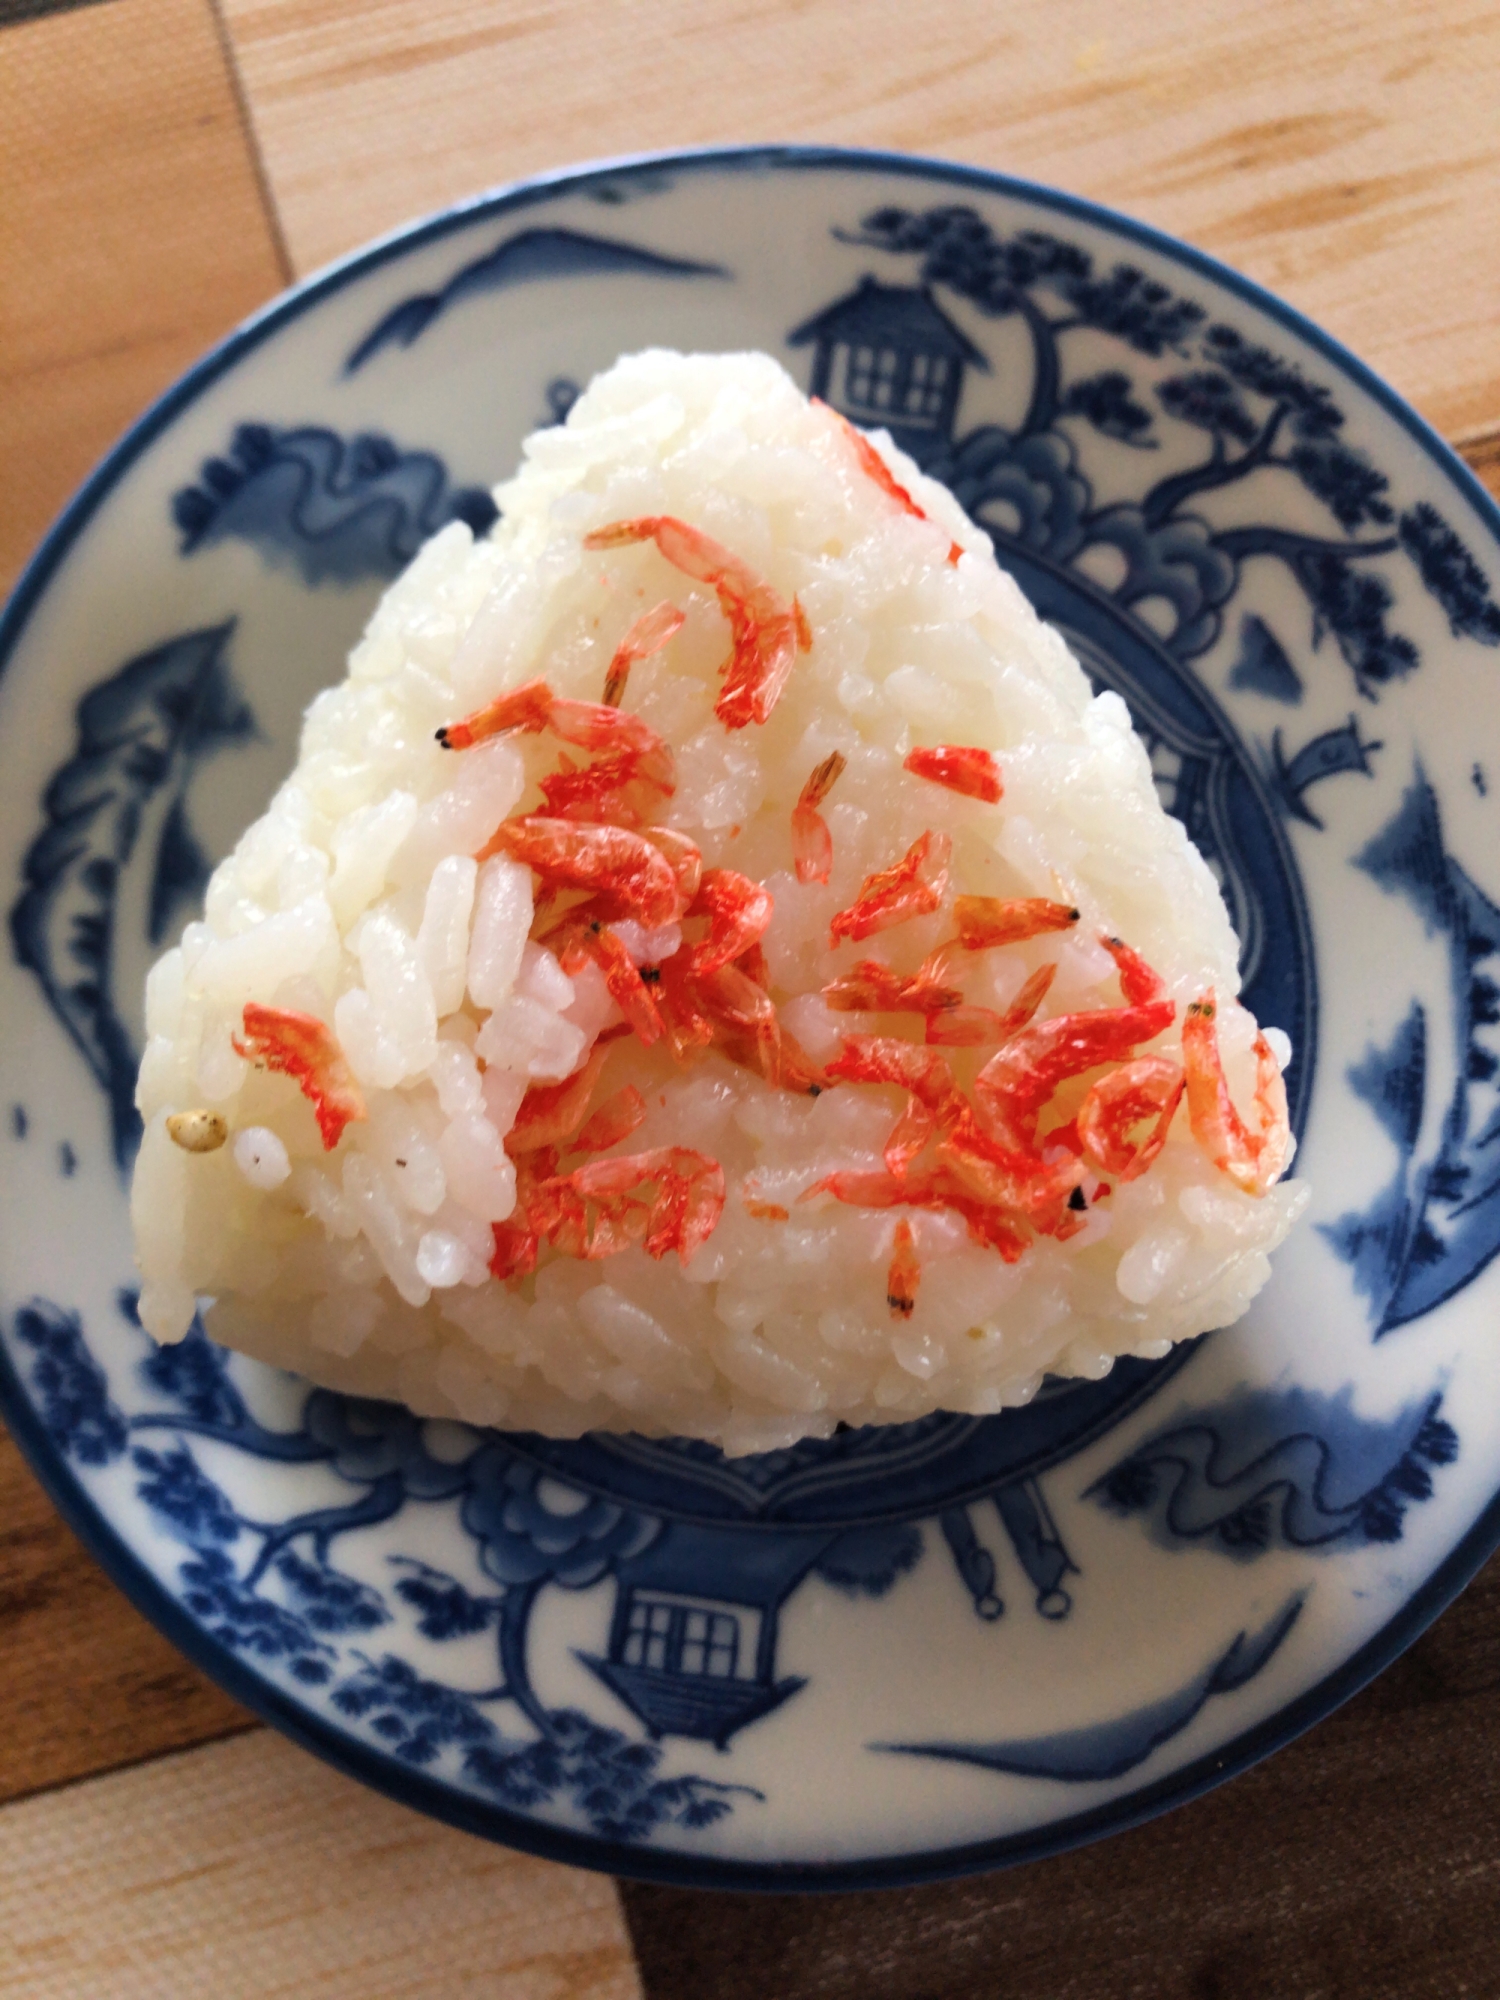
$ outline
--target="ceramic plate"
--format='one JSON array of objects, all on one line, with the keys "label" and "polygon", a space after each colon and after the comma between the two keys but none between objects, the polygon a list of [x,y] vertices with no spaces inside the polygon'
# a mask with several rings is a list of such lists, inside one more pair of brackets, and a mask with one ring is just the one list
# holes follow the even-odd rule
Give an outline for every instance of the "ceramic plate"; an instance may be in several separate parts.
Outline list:
[{"label": "ceramic plate", "polygon": [[[462,1827],[573,1862],[688,1884],[817,1887],[924,1878],[1031,1857],[1132,1822],[1233,1772],[1329,1710],[1406,1645],[1500,1539],[1500,1373],[1492,1338],[1500,1273],[1500,747],[1500,515],[1443,445],[1364,368],[1285,307],[1192,251],[1082,202],[978,172],[890,156],[783,149],[666,157],[574,171],[470,203],[387,240],[289,294],[214,352],[124,438],[42,546],[0,628],[0,853],[10,925],[0,1069],[4,1414],[63,1510],[133,1600],[228,1690],[347,1771]],[[570,1444],[468,1430],[322,1392],[191,1339],[159,1353],[136,1326],[125,1193],[144,970],[191,913],[209,869],[290,766],[301,708],[341,665],[380,588],[453,516],[484,528],[525,433],[561,416],[591,373],[643,344],[767,349],[858,423],[887,426],[992,534],[1000,560],[1136,717],[1165,798],[1216,868],[1243,944],[1248,1004],[1292,1037],[1291,1100],[1314,1204],[1247,1320],[1157,1364],[1132,1362],[995,1419],[943,1416],[732,1462],[710,1447],[601,1436]]]}]

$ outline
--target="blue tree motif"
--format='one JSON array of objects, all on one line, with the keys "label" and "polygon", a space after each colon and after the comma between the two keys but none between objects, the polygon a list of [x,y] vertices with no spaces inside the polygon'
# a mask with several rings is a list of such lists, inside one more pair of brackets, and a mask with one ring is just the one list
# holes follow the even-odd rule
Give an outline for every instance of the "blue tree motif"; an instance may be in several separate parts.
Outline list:
[{"label": "blue tree motif", "polygon": [[502,1599],[497,1596],[477,1598],[453,1577],[416,1558],[398,1556],[389,1558],[394,1565],[407,1572],[394,1585],[397,1595],[418,1611],[417,1629],[424,1637],[439,1642],[476,1635],[490,1627],[498,1615]]},{"label": "blue tree motif", "polygon": [[16,1339],[35,1354],[30,1373],[44,1424],[56,1443],[80,1464],[99,1468],[117,1459],[125,1450],[128,1433],[126,1420],[109,1395],[107,1380],[87,1348],[79,1315],[38,1298],[17,1312],[14,1324]]},{"label": "blue tree motif", "polygon": [[[1394,600],[1388,585],[1380,576],[1354,570],[1343,556],[1330,550],[1306,549],[1292,554],[1290,564],[1313,609],[1313,640],[1316,647],[1326,631],[1333,635],[1363,697],[1373,700],[1378,686],[1412,672],[1420,662],[1416,647],[1402,635],[1388,633],[1384,619]],[[1258,535],[1263,543],[1269,531],[1242,530],[1241,537]],[[1268,549],[1252,548],[1251,553],[1279,552]]]},{"label": "blue tree motif", "polygon": [[[366,1488],[358,1499],[308,1511],[269,1525],[240,1517],[200,1471],[184,1445],[162,1456],[137,1448],[133,1462],[151,1477],[137,1490],[159,1514],[186,1529],[201,1518],[210,1538],[232,1543],[242,1532],[260,1537],[261,1547],[243,1581],[252,1595],[268,1572],[275,1571],[309,1631],[330,1635],[373,1630],[391,1617],[378,1593],[331,1566],[330,1546],[341,1533],[393,1517],[412,1490],[430,1498],[457,1491],[454,1469],[433,1462],[421,1445],[420,1424],[409,1412],[381,1404],[363,1405],[321,1390],[310,1394],[297,1431],[270,1430],[254,1419],[228,1372],[228,1357],[195,1326],[181,1343],[154,1348],[140,1365],[144,1378],[179,1409],[132,1417],[130,1431],[162,1429],[224,1442],[262,1458],[285,1462],[333,1460],[335,1469]],[[136,1324],[136,1294],[122,1291],[118,1302],[126,1318]],[[305,1539],[313,1553],[312,1563],[296,1554],[295,1544]]]},{"label": "blue tree motif", "polygon": [[1458,537],[1431,504],[1423,502],[1402,516],[1399,527],[1403,547],[1417,565],[1427,589],[1446,611],[1454,637],[1471,636],[1486,644],[1500,644],[1500,608],[1492,599],[1486,577]]},{"label": "blue tree motif", "polygon": [[1107,370],[1071,384],[1061,396],[1058,405],[1059,415],[1075,415],[1085,417],[1101,434],[1142,449],[1158,449],[1158,441],[1149,435],[1153,421],[1151,412],[1133,398],[1130,378],[1121,370]]},{"label": "blue tree motif", "polygon": [[[1014,432],[987,424],[957,440],[927,465],[991,531],[1069,562],[1095,543],[1113,546],[1126,558],[1127,575],[1114,594],[1123,608],[1164,595],[1178,614],[1170,650],[1187,660],[1212,645],[1244,562],[1262,557],[1284,563],[1310,603],[1314,645],[1330,634],[1366,699],[1418,666],[1417,648],[1385,622],[1395,600],[1384,579],[1356,565],[1402,550],[1459,635],[1500,646],[1500,614],[1483,573],[1451,526],[1425,501],[1396,519],[1386,475],[1340,436],[1346,421],[1331,392],[1288,360],[1224,323],[1208,323],[1204,308],[1125,262],[1101,272],[1084,249],[1037,230],[999,233],[965,205],[917,211],[891,207],[875,210],[847,240],[918,258],[924,283],[945,285],[993,318],[1020,317],[1030,336],[1033,366],[1028,405]],[[1060,420],[1079,417],[1115,440],[1154,448],[1153,419],[1123,370],[1109,370],[1065,386],[1063,338],[1078,327],[1105,333],[1148,359],[1174,352],[1189,365],[1157,382],[1154,395],[1165,418],[1207,438],[1206,455],[1159,480],[1140,501],[1095,506]],[[1216,528],[1192,510],[1202,497],[1266,473],[1292,479],[1326,510],[1342,534],[1325,537],[1264,522]]]},{"label": "blue tree motif", "polygon": [[[1061,388],[1060,336],[1076,327],[1090,326],[1114,335],[1136,351],[1153,357],[1180,348],[1204,317],[1203,309],[1125,263],[1100,276],[1088,252],[1048,233],[1030,229],[1001,237],[967,205],[947,205],[919,212],[889,206],[874,212],[845,240],[920,257],[923,282],[944,284],[999,320],[1017,314],[1026,326],[1033,349],[1033,382],[1028,406],[1016,436],[1023,439],[1049,429],[1059,413]],[[1063,310],[1049,313],[1044,302],[1048,294]]]},{"label": "blue tree motif", "polygon": [[208,1547],[180,1565],[184,1605],[222,1645],[267,1663],[284,1663],[294,1678],[308,1686],[321,1686],[331,1681],[337,1654],[315,1634],[303,1618],[255,1592],[237,1574],[232,1560],[222,1549]]},{"label": "blue tree motif", "polygon": [[[562,1798],[602,1837],[640,1840],[659,1827],[703,1828],[731,1809],[734,1795],[760,1797],[752,1788],[694,1776],[660,1777],[661,1749],[541,1702],[530,1679],[525,1643],[532,1609],[547,1584],[586,1589],[661,1533],[658,1519],[585,1494],[520,1458],[501,1441],[457,1432],[452,1456],[434,1456],[424,1422],[403,1408],[312,1390],[295,1431],[272,1431],[255,1420],[230,1375],[227,1356],[195,1328],[183,1342],[150,1351],[139,1371],[167,1406],[126,1418],[109,1397],[107,1379],[87,1349],[79,1316],[38,1300],[17,1315],[16,1335],[34,1354],[31,1377],[46,1422],[59,1443],[83,1464],[103,1466],[129,1450],[138,1496],[165,1532],[187,1552],[177,1568],[184,1607],[226,1648],[287,1672],[306,1687],[328,1687],[338,1712],[365,1725],[402,1760],[420,1768],[453,1750],[470,1780],[518,1810]],[[418,1558],[397,1556],[394,1594],[414,1611],[421,1636],[443,1643],[495,1631],[502,1679],[479,1692],[445,1686],[391,1654],[377,1661],[356,1652],[357,1671],[339,1681],[336,1641],[392,1622],[383,1593],[332,1566],[331,1547],[343,1533],[393,1517],[410,1500],[456,1500],[496,1591],[482,1596]],[[277,1462],[323,1463],[357,1490],[354,1498],[267,1524],[247,1518],[199,1464],[186,1440],[201,1437]],[[916,1558],[921,1538],[910,1529],[842,1537],[829,1572],[834,1581],[879,1594]],[[489,1703],[510,1703],[533,1727],[530,1739],[505,1737],[484,1710]],[[124,1291],[117,1299],[124,1318],[136,1325],[136,1295]],[[161,1447],[128,1440],[150,1430],[170,1433]],[[273,1575],[284,1602],[264,1593]],[[246,1569],[240,1550],[261,1544]]]},{"label": "blue tree motif", "polygon": [[[208,1435],[221,1436],[226,1431],[240,1431],[250,1419],[241,1395],[229,1377],[226,1353],[208,1340],[196,1318],[188,1335],[178,1343],[153,1346],[139,1367],[143,1379],[179,1410],[189,1426],[202,1425]],[[138,1326],[139,1293],[132,1289],[122,1289],[117,1296],[118,1307],[130,1324]],[[169,1420],[178,1430],[186,1427],[176,1415]]]},{"label": "blue tree motif", "polygon": [[452,1745],[468,1746],[494,1741],[496,1731],[470,1697],[421,1676],[406,1662],[389,1654],[378,1663],[365,1660],[359,1672],[333,1690],[332,1702],[343,1714],[366,1723],[402,1760],[419,1766],[431,1763],[443,1749]]},{"label": "blue tree motif", "polygon": [[691,1829],[707,1826],[731,1811],[733,1796],[764,1797],[756,1788],[686,1775],[671,1779],[656,1778],[662,1754],[657,1745],[631,1740],[615,1729],[599,1725],[575,1709],[553,1711],[549,1738],[544,1745],[529,1746],[515,1762],[473,1751],[465,1763],[476,1777],[491,1773],[498,1786],[552,1781],[551,1789],[568,1794],[599,1835],[624,1842],[641,1840],[662,1825],[675,1824]]},{"label": "blue tree motif", "polygon": [[[334,1702],[346,1713],[366,1721],[405,1761],[428,1764],[448,1745],[461,1747],[465,1773],[515,1810],[529,1810],[563,1796],[602,1837],[639,1841],[664,1824],[701,1828],[730,1811],[733,1794],[761,1797],[753,1788],[690,1776],[657,1778],[662,1751],[572,1710],[544,1708],[532,1689],[525,1661],[525,1626],[538,1593],[548,1581],[577,1589],[599,1579],[615,1557],[646,1547],[657,1524],[646,1534],[611,1503],[590,1499],[518,1461],[504,1467],[498,1451],[481,1480],[484,1566],[503,1581],[499,1594],[478,1598],[453,1576],[411,1557],[392,1558],[403,1573],[395,1593],[418,1611],[418,1632],[436,1642],[467,1638],[497,1627],[504,1680],[493,1688],[471,1694],[419,1676],[394,1656],[366,1666],[335,1691]],[[538,1733],[530,1742],[507,1738],[486,1718],[480,1705],[508,1701],[519,1707]]]},{"label": "blue tree motif", "polygon": [[132,1450],[132,1463],[142,1476],[136,1485],[137,1496],[149,1506],[175,1538],[196,1549],[211,1549],[220,1544],[231,1545],[239,1539],[242,1523],[220,1488],[204,1475],[187,1447],[180,1444],[161,1453],[139,1446]]},{"label": "blue tree motif", "polygon": [[664,1824],[702,1828],[731,1810],[732,1795],[763,1796],[752,1788],[690,1776],[658,1779],[661,1751],[567,1708],[548,1712],[546,1732],[530,1742],[504,1736],[483,1712],[477,1699],[417,1674],[409,1664],[389,1654],[379,1662],[366,1660],[359,1671],[334,1690],[332,1701],[343,1714],[365,1723],[399,1758],[418,1767],[431,1764],[448,1747],[460,1750],[464,1772],[511,1809],[527,1811],[564,1797],[601,1836],[639,1841]]},{"label": "blue tree motif", "polygon": [[[229,1498],[202,1470],[186,1445],[179,1442],[162,1451],[136,1446],[130,1455],[139,1477],[135,1491],[167,1533],[190,1552],[178,1567],[184,1605],[225,1647],[268,1663],[282,1663],[303,1685],[322,1685],[331,1678],[336,1655],[319,1635],[318,1622],[259,1594],[250,1581],[240,1576],[231,1551],[245,1533],[258,1531],[238,1514]],[[325,1621],[322,1630],[341,1629]]]},{"label": "blue tree motif", "polygon": [[[175,1408],[141,1413],[130,1420],[131,1430],[168,1429],[232,1444],[262,1458],[292,1462],[314,1461],[329,1456],[326,1445],[303,1429],[289,1432],[264,1427],[254,1417],[229,1375],[227,1353],[208,1340],[197,1319],[183,1341],[162,1346],[154,1345],[140,1364],[141,1376]],[[117,1294],[118,1309],[130,1324],[138,1327],[138,1293],[126,1287]]]},{"label": "blue tree motif", "polygon": [[311,1629],[326,1635],[366,1632],[390,1622],[390,1616],[379,1593],[368,1586],[331,1568],[326,1563],[310,1564],[288,1548],[277,1559],[274,1568]]},{"label": "blue tree motif", "polygon": [[531,1744],[517,1745],[502,1740],[473,1746],[464,1758],[465,1770],[509,1805],[524,1810],[565,1796],[601,1837],[636,1843],[666,1824],[699,1830],[731,1812],[734,1795],[763,1799],[754,1787],[687,1775],[666,1779],[656,1777],[662,1754],[658,1746],[625,1737],[621,1731],[599,1725],[577,1710],[551,1711],[547,1736]]}]

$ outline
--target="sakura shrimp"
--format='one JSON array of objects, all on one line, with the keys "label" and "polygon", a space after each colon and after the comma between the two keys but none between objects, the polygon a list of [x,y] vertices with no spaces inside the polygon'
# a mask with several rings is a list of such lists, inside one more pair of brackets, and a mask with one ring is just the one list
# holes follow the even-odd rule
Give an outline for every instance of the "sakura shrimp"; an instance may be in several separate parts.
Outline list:
[{"label": "sakura shrimp", "polygon": [[746,563],[701,530],[672,516],[649,516],[615,522],[585,535],[583,546],[592,551],[652,540],[663,557],[686,575],[713,588],[731,629],[732,649],[715,712],[727,729],[738,729],[752,722],[764,725],[778,701],[799,651],[809,651],[812,641],[806,619],[795,599],[790,604]]},{"label": "sakura shrimp", "polygon": [[833,916],[830,940],[836,945],[843,937],[858,941],[916,916],[930,914],[940,908],[947,886],[952,843],[950,834],[928,830],[918,838],[900,861],[865,878],[854,904]]},{"label": "sakura shrimp", "polygon": [[331,1029],[318,1017],[251,1001],[244,1006],[242,1018],[245,1039],[232,1038],[236,1053],[292,1078],[313,1107],[325,1150],[333,1151],[349,1123],[363,1120],[367,1114],[362,1092]]},{"label": "sakura shrimp", "polygon": [[1062,1015],[1028,1027],[1010,1038],[980,1071],[974,1085],[974,1104],[986,1131],[1003,1146],[1019,1155],[1033,1152],[1041,1112],[1061,1081],[1108,1063],[1117,1064],[1134,1056],[1140,1046],[1172,1026],[1177,1010],[1154,971],[1119,939],[1102,940],[1116,961],[1127,1006]]},{"label": "sakura shrimp", "polygon": [[502,852],[532,867],[545,883],[594,892],[616,906],[618,914],[633,918],[650,930],[678,920],[682,912],[677,873],[659,846],[628,829],[609,825],[584,824],[535,814],[505,821],[478,855],[481,861]]},{"label": "sakura shrimp", "polygon": [[1262,1196],[1282,1173],[1292,1151],[1285,1087],[1277,1060],[1264,1035],[1257,1035],[1253,1048],[1256,1060],[1255,1106],[1259,1129],[1251,1130],[1234,1106],[1223,1071],[1217,1040],[1215,995],[1210,991],[1188,1005],[1185,1015],[1182,1038],[1189,1115],[1192,1133],[1214,1164],[1250,1195]]},{"label": "sakura shrimp", "polygon": [[[675,1250],[684,1266],[716,1227],[726,1200],[725,1178],[719,1162],[693,1149],[673,1146],[594,1162],[546,1183],[543,1190],[560,1198],[561,1215],[553,1230],[566,1235],[572,1254],[593,1258],[611,1254],[640,1239],[649,1256],[659,1259]],[[654,1186],[657,1192],[647,1203],[643,1191]]]},{"label": "sakura shrimp", "polygon": [[[908,489],[899,483],[881,455],[866,435],[820,398],[812,397],[813,406],[824,411],[836,421],[852,448],[860,468],[905,514],[936,526]],[[962,545],[950,539],[947,557],[949,565],[957,564],[963,554]]]},{"label": "sakura shrimp", "polygon": [[831,833],[818,808],[848,763],[842,752],[835,750],[817,765],[805,784],[792,813],[794,865],[798,881],[805,883],[826,883],[832,868],[833,853]]}]

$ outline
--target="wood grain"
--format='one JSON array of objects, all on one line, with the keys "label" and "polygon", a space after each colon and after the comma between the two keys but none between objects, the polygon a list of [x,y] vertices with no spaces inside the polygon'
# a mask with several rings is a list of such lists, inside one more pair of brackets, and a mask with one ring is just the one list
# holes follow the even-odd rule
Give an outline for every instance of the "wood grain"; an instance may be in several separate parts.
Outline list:
[{"label": "wood grain", "polygon": [[0,592],[7,586],[56,511],[114,437],[200,352],[283,283],[283,273],[208,0],[114,0],[109,4],[9,27],[0,34],[0,357]]},{"label": "wood grain", "polygon": [[1003,9],[975,0],[913,10],[904,0],[812,0],[777,9],[689,0],[584,5],[574,0],[224,0],[271,186],[298,270],[305,270],[402,220],[478,189],[570,161],[639,149],[731,141],[806,140],[900,148],[992,166],[1098,198],[1216,253],[1284,295],[1344,340],[1451,436],[1500,420],[1500,119],[1495,118],[1500,12],[1485,0],[1308,5],[1299,0],[1212,9],[1184,0],[1130,8],[1111,0],[1018,0]]},{"label": "wood grain", "polygon": [[8,1435],[0,1430],[0,1688],[4,1714],[0,1735],[0,1801],[246,1728],[253,1718],[196,1670],[131,1606],[64,1525]]},{"label": "wood grain", "polygon": [[343,1778],[267,1731],[8,1807],[0,1816],[0,1993],[8,2000],[76,2000],[87,1993],[122,2000],[445,2000],[480,1994],[488,2000],[636,2000],[640,1993],[615,1889],[607,1879],[524,1857],[437,1825]]},{"label": "wood grain", "polygon": [[1495,1996],[1500,1935],[1500,1762],[1500,1561],[1493,1562],[1447,1614],[1379,1681],[1296,1743],[1221,1789],[1131,1832],[1046,1862],[970,1881],[828,1899],[726,1896],[712,1898],[636,1885],[623,1891],[647,1993],[659,2000],[987,2000],[1010,1994],[1029,2000],[1452,2000]]},{"label": "wood grain", "polygon": [[[283,276],[208,0],[110,0],[111,4],[4,29],[0,42],[0,382],[0,589],[91,463],[140,409],[211,341],[278,286]],[[0,1432],[0,1680],[6,1720],[0,1735],[0,1800],[249,1726],[249,1716],[191,1668],[127,1603],[64,1527],[7,1436]]]}]

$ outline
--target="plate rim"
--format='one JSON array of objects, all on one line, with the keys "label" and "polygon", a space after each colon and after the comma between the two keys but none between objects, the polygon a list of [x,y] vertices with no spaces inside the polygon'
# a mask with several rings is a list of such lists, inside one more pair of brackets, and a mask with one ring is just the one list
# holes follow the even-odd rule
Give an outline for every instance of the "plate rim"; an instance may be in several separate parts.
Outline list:
[{"label": "plate rim", "polygon": [[[452,1826],[544,1858],[656,1884],[769,1893],[850,1891],[909,1886],[1040,1860],[1136,1826],[1202,1794],[1285,1746],[1368,1684],[1424,1632],[1500,1545],[1500,1490],[1391,1617],[1341,1664],[1277,1711],[1220,1747],[1134,1791],[1037,1828],[959,1845],[849,1861],[749,1862],[647,1844],[633,1846],[534,1819],[410,1769],[305,1708],[241,1660],[191,1617],[125,1539],[47,1432],[4,1344],[0,1341],[0,1415],[63,1519],[124,1595],[187,1659],[254,1714],[342,1773]],[[104,502],[143,453],[203,392],[267,339],[335,293],[387,263],[473,224],[614,179],[662,171],[841,171],[929,180],[1031,203],[1132,240],[1242,299],[1310,346],[1402,428],[1500,543],[1500,508],[1451,445],[1372,368],[1292,305],[1194,246],[1099,202],[997,170],[886,149],[790,144],[739,144],[637,152],[564,166],[479,192],[391,230],[307,275],[239,323],[155,399],[96,463],[36,546],[0,612],[0,676],[4,673],[50,581]]]}]

